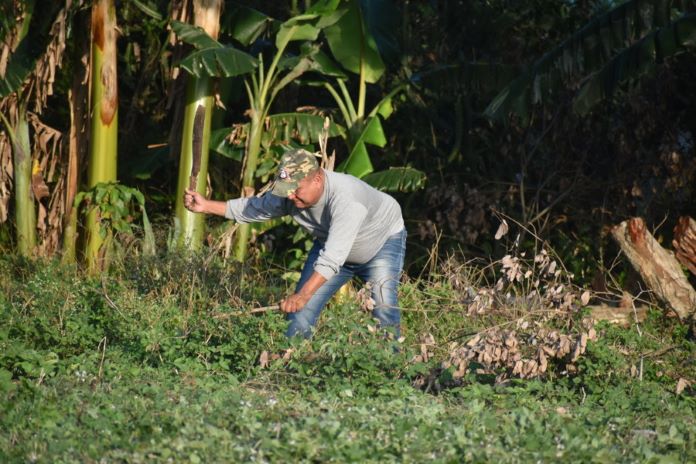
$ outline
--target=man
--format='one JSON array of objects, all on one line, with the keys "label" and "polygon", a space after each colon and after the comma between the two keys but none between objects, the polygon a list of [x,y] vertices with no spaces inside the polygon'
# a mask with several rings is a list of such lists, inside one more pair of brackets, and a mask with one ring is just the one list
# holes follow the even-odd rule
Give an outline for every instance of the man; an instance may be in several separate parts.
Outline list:
[{"label": "man", "polygon": [[404,259],[406,234],[399,204],[390,196],[377,190],[353,176],[325,170],[319,167],[316,156],[301,148],[289,151],[282,157],[272,190],[261,196],[236,199],[225,202],[208,200],[194,191],[186,190],[184,206],[193,212],[219,215],[243,223],[263,221],[276,217],[289,215],[315,238],[294,294],[281,301],[280,309],[288,314],[289,326],[286,333],[288,337],[298,335],[309,338],[323,308],[336,291],[355,275],[369,283],[375,303],[373,314],[383,328],[391,328],[399,337],[400,315],[397,299],[397,290]]}]

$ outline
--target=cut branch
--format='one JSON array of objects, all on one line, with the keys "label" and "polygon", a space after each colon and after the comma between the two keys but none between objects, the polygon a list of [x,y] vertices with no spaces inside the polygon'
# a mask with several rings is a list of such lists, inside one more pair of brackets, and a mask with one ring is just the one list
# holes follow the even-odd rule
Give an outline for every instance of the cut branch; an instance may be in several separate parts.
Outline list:
[{"label": "cut branch", "polygon": [[684,216],[679,218],[677,225],[675,226],[674,233],[673,245],[676,251],[676,257],[678,261],[696,275],[696,221],[692,218]]},{"label": "cut branch", "polygon": [[696,309],[696,292],[689,283],[681,267],[670,250],[663,249],[646,228],[645,222],[640,218],[633,218],[619,224],[612,229],[611,233],[633,266],[640,274],[644,282],[655,294],[658,298],[664,302],[679,316],[680,320],[685,321],[691,317]]},{"label": "cut branch", "polygon": [[643,305],[636,307],[636,308],[624,306],[613,307],[605,304],[588,306],[590,313],[590,317],[596,321],[606,321],[612,324],[628,327],[636,323],[641,323],[647,318],[648,307]]}]

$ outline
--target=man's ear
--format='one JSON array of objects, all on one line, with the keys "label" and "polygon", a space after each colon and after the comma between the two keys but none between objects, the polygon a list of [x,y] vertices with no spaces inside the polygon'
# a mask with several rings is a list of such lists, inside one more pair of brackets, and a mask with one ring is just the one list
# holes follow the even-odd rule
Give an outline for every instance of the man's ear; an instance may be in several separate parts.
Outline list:
[{"label": "man's ear", "polygon": [[322,174],[320,170],[318,170],[314,173],[313,177],[313,181],[319,183],[322,181]]}]

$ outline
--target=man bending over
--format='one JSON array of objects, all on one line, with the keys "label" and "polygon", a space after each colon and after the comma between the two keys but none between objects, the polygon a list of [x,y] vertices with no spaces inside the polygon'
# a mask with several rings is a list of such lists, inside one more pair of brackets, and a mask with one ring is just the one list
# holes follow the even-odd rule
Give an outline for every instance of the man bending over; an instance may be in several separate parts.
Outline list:
[{"label": "man bending over", "polygon": [[302,149],[293,149],[282,157],[272,190],[262,196],[234,199],[227,202],[208,200],[195,191],[186,190],[184,206],[192,212],[220,215],[241,223],[260,222],[273,218],[289,215],[314,237],[314,244],[309,253],[294,294],[281,301],[280,309],[288,314],[289,324],[286,335],[290,337],[300,335],[306,338],[310,336],[322,310],[331,297],[355,275],[369,283],[375,303],[373,314],[383,328],[392,328],[398,338],[400,327],[400,312],[397,300],[397,291],[404,260],[406,233],[400,207],[395,199],[350,175],[332,172],[320,168],[314,155]]}]

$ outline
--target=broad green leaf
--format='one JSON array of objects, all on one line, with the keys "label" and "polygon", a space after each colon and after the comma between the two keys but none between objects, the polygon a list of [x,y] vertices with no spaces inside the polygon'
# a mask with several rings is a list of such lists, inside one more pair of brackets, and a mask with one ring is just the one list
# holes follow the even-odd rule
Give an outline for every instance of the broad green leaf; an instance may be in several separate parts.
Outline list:
[{"label": "broad green leaf", "polygon": [[360,6],[364,21],[370,34],[374,39],[378,50],[382,59],[393,65],[398,66],[400,60],[401,52],[399,43],[400,39],[400,30],[402,14],[395,6],[393,0],[360,0]]},{"label": "broad green leaf", "polygon": [[248,73],[254,70],[258,64],[256,59],[242,51],[231,47],[226,48],[211,48],[193,52],[180,62],[180,66],[196,77],[231,77]]},{"label": "broad green leaf", "polygon": [[[270,116],[268,119],[268,131],[288,133],[291,138],[296,140],[303,144],[308,143],[317,143],[323,130],[324,116],[305,113],[283,113]],[[329,137],[342,136],[345,131],[343,127],[331,121],[329,127]]]},{"label": "broad green leaf", "polygon": [[[292,139],[302,144],[317,143],[323,130],[324,116],[306,113],[282,113],[266,117],[265,134],[275,143],[289,143]],[[229,143],[228,137],[232,131],[228,128],[219,129],[211,132],[210,149],[223,156],[240,161],[242,160],[249,131],[249,124],[235,126],[235,143]],[[329,126],[329,137],[341,136],[345,135],[345,129],[332,121]]]},{"label": "broad green leaf", "polygon": [[381,147],[385,146],[387,142],[381,123],[381,121],[378,117],[374,117],[369,120],[362,133],[358,141],[360,141]]},{"label": "broad green leaf", "polygon": [[307,56],[300,58],[295,64],[293,68],[282,77],[282,79],[275,84],[272,89],[271,102],[275,96],[280,90],[300,77],[301,75],[310,70],[312,62],[311,57]]},{"label": "broad green leaf", "polygon": [[[282,70],[290,69],[296,67],[299,62],[304,58],[308,58],[309,67],[306,71],[314,71],[324,76],[333,77],[346,80],[347,76],[333,60],[325,53],[320,49],[318,45],[311,42],[307,42],[301,45],[301,53],[297,56],[285,56],[279,61],[278,68]],[[324,81],[320,81],[322,86]]]},{"label": "broad green leaf", "polygon": [[224,48],[221,44],[211,37],[200,27],[178,21],[172,21],[171,25],[172,29],[180,40],[193,46],[199,50],[214,48]]},{"label": "broad green leaf", "polygon": [[263,222],[251,223],[251,228],[259,235],[264,233],[282,224],[287,224],[288,222],[282,218],[276,218]]},{"label": "broad green leaf", "polygon": [[355,143],[351,152],[346,160],[336,170],[348,173],[360,178],[373,171],[373,167],[365,143],[382,147],[386,145],[387,141],[379,117],[373,117],[367,123]]},{"label": "broad green leaf", "polygon": [[383,100],[379,105],[377,109],[377,113],[384,119],[388,119],[391,114],[392,114],[394,110],[391,97]]},{"label": "broad green leaf", "polygon": [[410,192],[424,188],[427,179],[426,175],[422,171],[408,167],[393,167],[387,170],[368,174],[361,179],[379,190],[388,191]]},{"label": "broad green leaf", "polygon": [[316,25],[319,29],[323,29],[330,26],[334,25],[348,10],[344,8],[338,8],[340,1],[337,2],[333,2],[336,4],[327,8],[321,13],[321,17],[317,21]]},{"label": "broad green leaf", "polygon": [[145,201],[144,196],[139,190],[135,189],[131,189],[131,192],[138,203],[141,207],[145,207]]},{"label": "broad green leaf", "polygon": [[324,29],[329,46],[336,60],[348,71],[359,74],[362,65],[364,66],[365,80],[370,83],[376,83],[384,72],[385,67],[374,39],[369,32],[361,14],[360,3],[356,0],[347,0],[347,12],[342,15],[335,24]]},{"label": "broad green leaf", "polygon": [[231,9],[229,14],[225,14],[222,23],[227,25],[226,29],[230,30],[232,37],[243,45],[248,46],[254,42],[273,24],[274,20],[266,15],[258,11],[247,7],[239,6]]},{"label": "broad green leaf", "polygon": [[294,20],[291,24],[285,23],[282,25],[276,36],[276,46],[279,50],[283,50],[290,41],[306,40],[313,41],[317,39],[320,30],[312,24],[301,24]]},{"label": "broad green leaf", "polygon": [[310,43],[306,43],[301,46],[301,53],[304,55],[311,55],[312,62],[310,69],[319,73],[325,76],[334,77],[342,79],[346,79],[347,77],[338,64],[334,61],[325,53],[321,50],[315,47]]},{"label": "broad green leaf", "polygon": [[357,142],[354,147],[349,156],[337,169],[337,171],[347,173],[359,178],[371,173],[374,169],[364,142]]},{"label": "broad green leaf", "polygon": [[[241,162],[244,155],[244,145],[233,145],[228,142],[228,137],[230,134],[230,128],[224,128],[211,131],[210,137],[209,149],[225,157],[233,159]],[[247,132],[248,134],[248,127]]]}]

